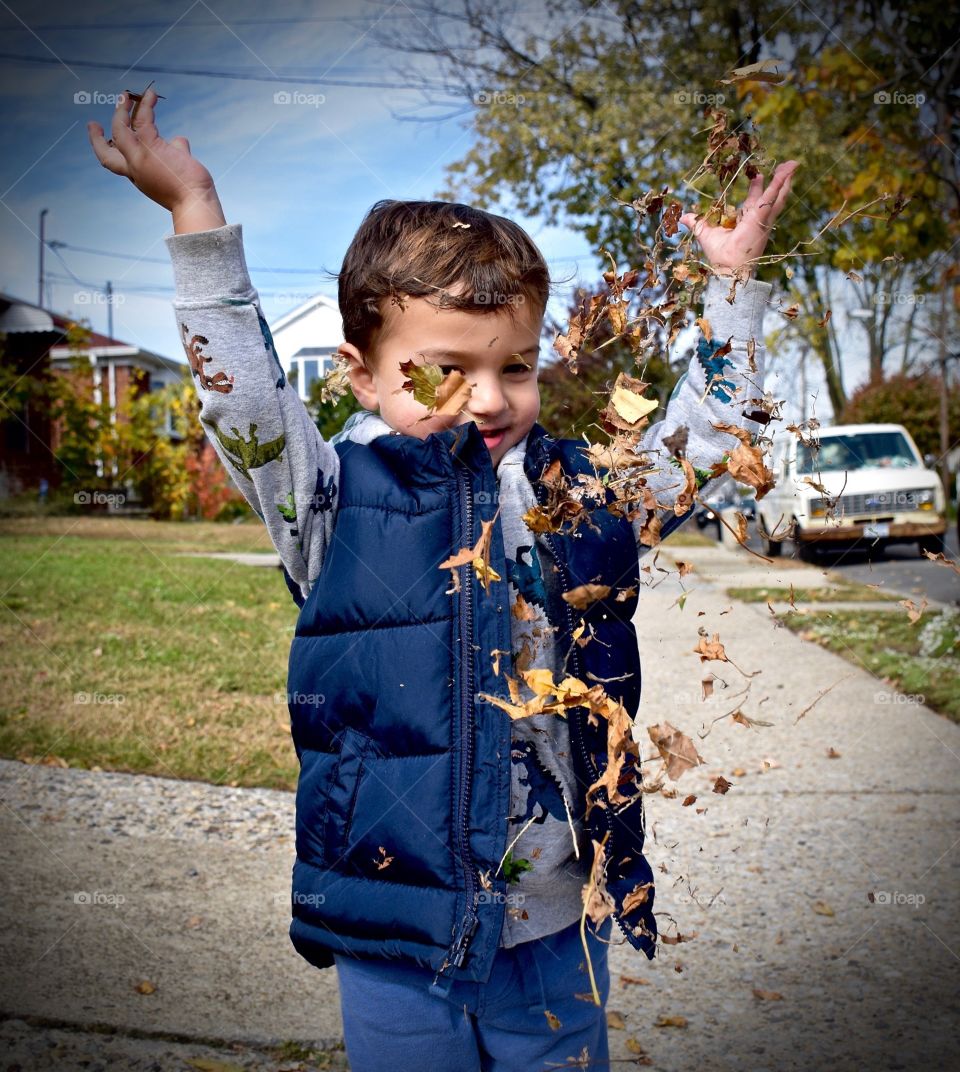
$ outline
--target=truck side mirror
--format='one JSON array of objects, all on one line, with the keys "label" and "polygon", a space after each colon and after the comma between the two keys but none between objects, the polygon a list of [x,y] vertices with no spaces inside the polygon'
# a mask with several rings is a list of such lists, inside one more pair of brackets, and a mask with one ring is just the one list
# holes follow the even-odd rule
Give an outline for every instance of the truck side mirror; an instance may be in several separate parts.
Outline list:
[{"label": "truck side mirror", "polygon": [[930,453],[926,453],[923,457],[924,467],[931,469],[935,468],[937,460],[936,456]]}]

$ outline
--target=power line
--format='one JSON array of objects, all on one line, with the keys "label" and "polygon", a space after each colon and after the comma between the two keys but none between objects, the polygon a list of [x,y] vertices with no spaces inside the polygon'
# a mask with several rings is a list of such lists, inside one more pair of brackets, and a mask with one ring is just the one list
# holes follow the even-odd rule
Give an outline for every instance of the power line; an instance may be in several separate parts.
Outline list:
[{"label": "power line", "polygon": [[17,63],[51,65],[109,70],[134,71],[145,73],[177,75],[300,85],[321,85],[333,87],[403,90],[417,90],[428,89],[449,91],[448,87],[426,82],[406,83],[353,81],[308,75],[294,76],[267,73],[262,74],[244,71],[214,71],[202,69],[182,68],[138,63],[131,65],[87,60],[65,59],[54,56],[29,56],[0,52],[0,59]]},{"label": "power line", "polygon": [[[251,25],[293,25],[305,23],[326,22],[346,23],[360,21],[373,23],[411,17],[400,13],[394,14],[386,13],[380,16],[369,15],[334,16],[324,15],[293,17],[232,18],[228,26]],[[102,32],[104,28],[100,23],[42,24],[27,28],[20,24],[12,24],[2,27],[2,32],[28,29],[32,32],[45,32],[94,30]],[[147,29],[170,29],[170,20],[160,21],[145,21],[122,23],[110,22],[110,30]],[[224,21],[213,19],[176,23],[177,28],[189,29],[211,27],[224,27]]]}]

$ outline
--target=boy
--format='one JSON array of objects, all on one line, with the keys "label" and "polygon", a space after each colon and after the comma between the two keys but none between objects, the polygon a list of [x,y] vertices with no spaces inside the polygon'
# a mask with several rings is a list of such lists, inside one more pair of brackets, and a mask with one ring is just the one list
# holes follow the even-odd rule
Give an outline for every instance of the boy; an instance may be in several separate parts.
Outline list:
[{"label": "boy", "polygon": [[[536,247],[515,223],[464,206],[434,202],[380,202],[370,210],[345,256],[338,289],[351,388],[365,409],[325,443],[284,374],[246,270],[239,225],[226,225],[212,180],[181,137],[164,142],[154,125],[152,88],[132,118],[126,93],[115,109],[111,143],[90,123],[90,138],[100,162],[172,211],[177,317],[201,401],[203,426],[236,484],[268,527],[300,611],[289,661],[288,697],[299,770],[291,940],[316,967],[337,966],[347,1054],[355,1072],[385,1069],[540,1069],[566,1063],[608,1068],[605,1015],[611,914],[632,946],[654,956],[653,874],[645,859],[636,748],[626,750],[615,786],[599,786],[612,754],[613,729],[638,710],[640,667],[632,619],[637,607],[640,510],[631,520],[605,509],[595,467],[576,442],[552,439],[538,423],[537,357],[550,276]],[[711,278],[704,307],[717,347],[734,337],[720,391],[695,359],[661,421],[639,444],[665,460],[647,482],[664,508],[663,534],[680,521],[669,507],[680,485],[664,442],[684,437],[683,457],[705,469],[737,441],[710,423],[724,420],[757,431],[742,409],[763,386],[763,308],[772,286],[748,279],[730,307],[725,283]],[[699,240],[717,272],[729,275],[760,254],[788,193],[794,162],[780,166],[768,190],[755,178],[736,229],[702,228]],[[461,374],[468,386],[459,413],[433,414],[403,384],[423,363]],[[600,924],[581,939],[582,894],[587,883],[607,907]],[[535,522],[583,508],[579,485],[591,482],[596,506],[578,526]],[[563,596],[589,583],[607,586],[609,594],[577,609]],[[591,690],[590,705],[562,704],[576,688]],[[746,372],[745,344],[753,338],[755,374]]]}]

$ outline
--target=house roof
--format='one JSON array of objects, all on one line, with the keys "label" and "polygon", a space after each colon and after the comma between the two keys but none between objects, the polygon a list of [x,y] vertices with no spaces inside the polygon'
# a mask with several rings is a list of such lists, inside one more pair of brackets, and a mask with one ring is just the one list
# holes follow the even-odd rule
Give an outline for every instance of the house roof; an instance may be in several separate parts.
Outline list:
[{"label": "house roof", "polygon": [[277,319],[271,326],[272,333],[276,334],[319,308],[325,308],[335,313],[339,317],[340,313],[338,303],[325,295],[318,294],[313,296],[283,316]]},{"label": "house roof", "polygon": [[[79,322],[76,318],[63,315],[10,295],[0,292],[0,332],[7,333],[48,332],[65,337],[71,325]],[[155,368],[162,367],[183,376],[188,370],[187,364],[94,331],[90,330],[88,340],[84,350],[94,359],[127,357],[137,364]],[[54,344],[50,349],[50,361],[64,360],[73,352],[72,348],[64,344]]]}]

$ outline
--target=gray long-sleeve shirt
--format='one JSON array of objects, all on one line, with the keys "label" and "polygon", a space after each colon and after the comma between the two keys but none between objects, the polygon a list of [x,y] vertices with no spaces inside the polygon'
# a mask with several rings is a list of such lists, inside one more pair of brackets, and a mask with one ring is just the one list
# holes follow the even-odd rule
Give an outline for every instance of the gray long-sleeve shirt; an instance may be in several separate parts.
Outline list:
[{"label": "gray long-sleeve shirt", "polygon": [[[201,403],[201,418],[207,435],[237,487],[264,522],[288,573],[305,599],[317,577],[335,532],[339,461],[333,443],[341,437],[363,442],[393,431],[376,413],[355,414],[331,443],[324,441],[295,389],[288,385],[246,268],[240,224],[204,232],[166,237],[176,282],[175,311]],[[555,932],[578,918],[592,853],[581,826],[570,821],[575,789],[566,719],[553,715],[538,715],[512,722],[511,807],[507,836],[512,865],[501,945],[508,946]],[[711,422],[726,422],[756,433],[760,427],[742,416],[745,401],[762,391],[764,363],[763,316],[772,285],[752,280],[738,288],[735,304],[727,303],[728,281],[712,279],[706,289],[704,315],[712,328],[712,347],[695,355],[672,395],[663,420],[647,429],[639,447],[662,463],[647,479],[666,515],[684,483],[663,442],[686,426],[686,457],[698,468],[707,468],[738,442],[731,434],[716,432]],[[522,515],[537,502],[534,490],[522,471],[526,438],[505,453],[497,468],[502,526],[512,605],[521,591],[534,616],[532,620],[511,615],[512,662],[561,674],[563,659],[545,615],[544,586],[553,583],[547,550],[523,522]],[[732,351],[719,363],[708,353],[731,337]],[[747,344],[753,339],[755,372],[748,371]],[[646,516],[643,510],[633,524],[638,541]]]}]

